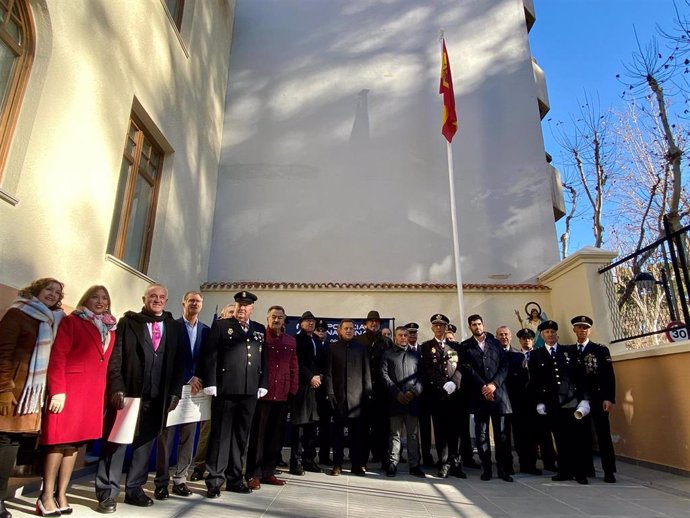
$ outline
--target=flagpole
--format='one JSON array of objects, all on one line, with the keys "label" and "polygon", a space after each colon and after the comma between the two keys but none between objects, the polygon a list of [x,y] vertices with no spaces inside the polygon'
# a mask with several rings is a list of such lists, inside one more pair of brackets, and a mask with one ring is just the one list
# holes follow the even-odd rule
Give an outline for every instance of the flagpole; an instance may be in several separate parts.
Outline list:
[{"label": "flagpole", "polygon": [[446,141],[447,147],[448,171],[452,230],[456,280],[459,315],[459,320],[457,327],[463,340],[466,336],[466,332],[464,308],[464,298],[463,294],[459,244],[455,191],[454,186],[453,157],[451,143]]},{"label": "flagpole", "polygon": [[[464,339],[466,335],[465,317],[464,310],[464,300],[460,259],[459,238],[454,180],[453,161],[452,145],[450,141],[446,138],[450,202],[452,231],[453,237],[453,246],[456,281],[456,287],[458,303],[459,317],[459,321],[457,325],[461,338]],[[443,57],[444,43],[444,32],[442,28],[439,32],[439,39]],[[450,66],[448,63],[449,71],[450,76]]]}]

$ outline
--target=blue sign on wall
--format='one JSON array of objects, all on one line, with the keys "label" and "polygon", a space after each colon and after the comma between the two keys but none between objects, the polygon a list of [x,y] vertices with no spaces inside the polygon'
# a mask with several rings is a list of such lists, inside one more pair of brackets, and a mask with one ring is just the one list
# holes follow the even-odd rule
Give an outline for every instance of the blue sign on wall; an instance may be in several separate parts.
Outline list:
[{"label": "blue sign on wall", "polygon": [[[346,317],[339,318],[331,317],[318,317],[325,321],[327,325],[327,342],[335,341],[338,339],[337,328],[341,320]],[[299,316],[288,316],[286,319],[286,332],[291,335],[296,335],[299,330]],[[365,330],[364,323],[364,319],[352,319],[355,325],[355,334],[358,335],[363,334]],[[381,328],[386,327],[394,330],[395,318],[381,318]]]}]

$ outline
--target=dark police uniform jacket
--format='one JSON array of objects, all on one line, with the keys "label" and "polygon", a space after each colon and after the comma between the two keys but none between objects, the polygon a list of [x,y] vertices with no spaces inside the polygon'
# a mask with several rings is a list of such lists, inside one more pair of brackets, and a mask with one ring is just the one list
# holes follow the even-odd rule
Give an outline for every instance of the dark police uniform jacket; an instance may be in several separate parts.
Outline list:
[{"label": "dark police uniform jacket", "polygon": [[451,398],[443,388],[444,384],[451,380],[458,389],[461,384],[462,374],[458,364],[453,368],[452,363],[459,361],[459,343],[447,341],[443,349],[438,345],[438,341],[434,338],[421,344],[423,376],[425,388],[431,398],[437,400],[446,400]]},{"label": "dark police uniform jacket", "polygon": [[553,360],[546,346],[536,349],[531,352],[529,363],[530,386],[535,399],[535,404],[544,403],[547,414],[562,408],[567,409],[574,409],[582,399],[589,399],[586,387],[585,372],[575,347],[557,344],[556,353],[556,361]]},{"label": "dark police uniform jacket", "polygon": [[589,341],[584,348],[580,359],[583,365],[590,397],[592,402],[600,403],[606,400],[615,403],[616,384],[614,371],[610,352],[608,347]]},{"label": "dark police uniform jacket", "polygon": [[256,396],[258,387],[267,388],[266,352],[264,346],[264,340],[266,331],[264,326],[253,321],[248,321],[248,329],[246,333],[236,318],[216,320],[213,324],[201,356],[197,370],[197,375],[205,387],[217,386],[217,396],[249,395]]}]

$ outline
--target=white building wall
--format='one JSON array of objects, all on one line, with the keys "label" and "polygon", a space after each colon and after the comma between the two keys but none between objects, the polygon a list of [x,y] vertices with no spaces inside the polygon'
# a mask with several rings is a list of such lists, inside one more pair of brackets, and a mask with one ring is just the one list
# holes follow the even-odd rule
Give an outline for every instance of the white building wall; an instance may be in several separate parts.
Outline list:
[{"label": "white building wall", "polygon": [[168,284],[175,314],[180,314],[177,301],[184,291],[197,288],[206,278],[221,139],[234,1],[187,0],[180,34],[175,31],[161,0],[113,1],[101,0],[89,1],[37,0],[31,3],[36,24],[37,52],[11,153],[0,186],[19,202],[15,205],[0,200],[0,284],[17,288],[40,276],[54,276],[66,283],[66,305],[74,305],[87,286],[101,282],[110,288],[116,312],[139,308],[147,277],[136,275],[105,258],[124,146],[132,106],[136,103],[160,132],[168,153],[165,161],[147,278]]},{"label": "white building wall", "polygon": [[442,102],[438,94],[440,63],[438,30],[444,27],[454,78],[459,128],[453,143],[463,282],[489,282],[525,282],[558,261],[549,176],[546,169],[534,79],[522,0],[349,1],[295,0],[237,0],[230,75],[208,280],[454,282],[445,141],[440,134]]}]

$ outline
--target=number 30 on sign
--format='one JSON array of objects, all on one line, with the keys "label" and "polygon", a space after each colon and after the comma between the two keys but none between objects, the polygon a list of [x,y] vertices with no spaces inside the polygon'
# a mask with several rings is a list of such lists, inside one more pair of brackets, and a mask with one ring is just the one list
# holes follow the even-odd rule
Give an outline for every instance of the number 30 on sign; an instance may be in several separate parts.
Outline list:
[{"label": "number 30 on sign", "polygon": [[688,330],[684,323],[679,321],[672,321],[667,325],[666,332],[666,336],[670,342],[676,342],[685,341],[689,339],[689,335]]}]

